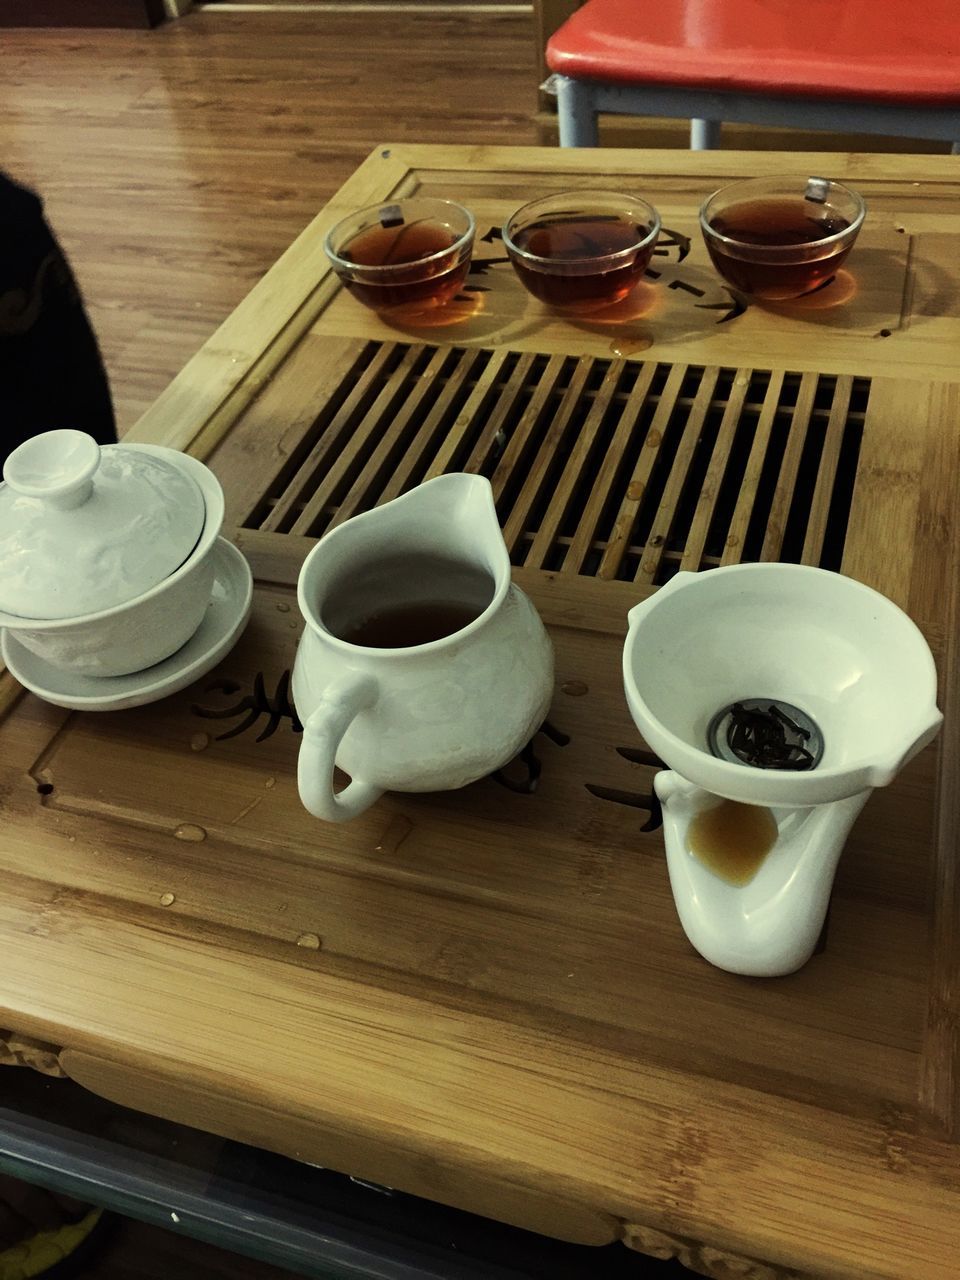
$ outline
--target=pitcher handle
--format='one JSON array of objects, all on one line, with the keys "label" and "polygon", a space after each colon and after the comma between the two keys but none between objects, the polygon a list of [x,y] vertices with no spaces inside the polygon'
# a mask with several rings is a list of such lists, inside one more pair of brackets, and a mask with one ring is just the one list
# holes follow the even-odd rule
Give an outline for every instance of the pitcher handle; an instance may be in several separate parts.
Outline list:
[{"label": "pitcher handle", "polygon": [[298,785],[300,797],[306,809],[315,816],[330,822],[344,822],[363,812],[383,794],[382,789],[355,778],[339,794],[333,791],[333,775],[337,751],[348,728],[359,712],[373,705],[378,695],[378,687],[375,678],[354,673],[335,681],[324,693],[319,703],[305,723],[298,761]]}]

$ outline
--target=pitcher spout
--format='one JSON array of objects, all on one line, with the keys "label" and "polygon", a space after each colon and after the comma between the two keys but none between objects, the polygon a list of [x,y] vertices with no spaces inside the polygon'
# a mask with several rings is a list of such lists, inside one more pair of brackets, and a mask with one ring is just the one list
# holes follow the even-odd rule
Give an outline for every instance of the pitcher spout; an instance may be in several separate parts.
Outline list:
[{"label": "pitcher spout", "polygon": [[388,602],[398,576],[418,575],[424,588],[476,576],[478,581],[466,594],[483,598],[483,606],[497,606],[510,588],[510,558],[499,527],[491,484],[483,477],[462,472],[435,477],[398,498],[344,522],[327,533],[308,558],[298,584],[298,604],[308,623],[323,631],[332,619],[326,608],[328,601],[350,595],[355,602],[370,595],[370,604]]},{"label": "pitcher spout", "polygon": [[414,520],[437,539],[437,546],[446,555],[484,566],[499,584],[510,577],[510,560],[498,520],[492,487],[485,477],[468,473],[451,473],[431,479],[389,505],[405,520]]}]

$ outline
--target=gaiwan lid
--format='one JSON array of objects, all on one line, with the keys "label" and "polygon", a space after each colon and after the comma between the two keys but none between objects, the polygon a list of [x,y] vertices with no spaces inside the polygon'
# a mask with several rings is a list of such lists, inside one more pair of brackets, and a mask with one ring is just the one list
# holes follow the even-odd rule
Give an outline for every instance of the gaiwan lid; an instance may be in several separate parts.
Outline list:
[{"label": "gaiwan lid", "polygon": [[192,477],[161,457],[116,445],[101,447],[85,432],[62,429],[35,436],[11,452],[4,466],[0,497],[0,610],[29,619],[68,619],[102,611],[136,598],[172,574],[189,556],[199,538],[206,515],[202,492]]}]

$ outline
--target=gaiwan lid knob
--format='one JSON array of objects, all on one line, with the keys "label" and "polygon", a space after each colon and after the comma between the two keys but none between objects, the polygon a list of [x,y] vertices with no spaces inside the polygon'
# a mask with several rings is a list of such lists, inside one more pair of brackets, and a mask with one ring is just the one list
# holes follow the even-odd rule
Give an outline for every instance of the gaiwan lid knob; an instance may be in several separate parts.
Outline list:
[{"label": "gaiwan lid knob", "polygon": [[101,447],[84,432],[62,428],[29,439],[10,454],[3,468],[4,485],[0,485],[0,610],[23,618],[68,619],[99,612],[135,599],[170,575],[188,558],[199,538],[205,519],[204,497],[192,477],[164,458],[115,445]]}]

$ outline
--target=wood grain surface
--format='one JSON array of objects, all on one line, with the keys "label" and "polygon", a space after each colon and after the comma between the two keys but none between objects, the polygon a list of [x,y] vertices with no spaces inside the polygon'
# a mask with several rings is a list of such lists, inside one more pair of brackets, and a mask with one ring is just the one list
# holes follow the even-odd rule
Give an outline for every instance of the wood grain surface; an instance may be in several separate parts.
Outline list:
[{"label": "wood grain surface", "polygon": [[[206,10],[148,31],[4,30],[2,41],[3,75],[0,81],[0,143],[4,171],[37,189],[75,270],[106,359],[121,429],[130,427],[387,132],[429,142],[534,142],[533,23],[528,13],[409,12],[348,13],[212,13]],[[490,92],[490,67],[496,67],[496,94]]]},{"label": "wood grain surface", "polygon": [[[253,620],[220,670],[182,693],[136,712],[77,716],[24,696],[0,723],[0,796],[3,802],[0,1023],[58,1046],[67,1073],[110,1098],[573,1240],[614,1239],[683,1257],[706,1274],[942,1280],[958,1256],[956,889],[957,504],[960,316],[955,299],[958,172],[953,159],[833,156],[829,166],[866,192],[873,225],[821,309],[749,307],[719,324],[702,246],[670,247],[630,312],[608,325],[560,322],[525,296],[502,263],[481,271],[481,303],[450,312],[451,325],[392,328],[337,290],[319,248],[326,226],[356,204],[418,189],[466,200],[488,226],[535,191],[611,178],[605,154],[381,144],[133,430],[206,456],[227,488],[230,523],[258,578]],[[627,608],[680,565],[744,557],[760,495],[768,505],[758,556],[820,560],[829,541],[849,572],[900,602],[924,629],[940,667],[948,731],[871,800],[847,843],[820,952],[797,975],[771,982],[730,977],[694,955],[675,917],[650,790],[657,763],[636,736],[623,701],[619,662]],[[283,694],[301,626],[293,588],[304,553],[323,529],[433,473],[466,465],[492,476],[519,582],[534,598],[557,646],[557,690],[548,731],[536,736],[537,789],[527,790],[531,756],[459,794],[390,797],[344,828],[317,824],[296,798],[297,728]],[[783,166],[783,156],[618,155],[615,181],[644,184],[681,238],[709,184]],[[848,451],[856,467],[840,533],[828,529]],[[719,491],[735,457],[743,472],[730,502]],[[648,526],[641,527],[644,488],[659,487]]]}]

